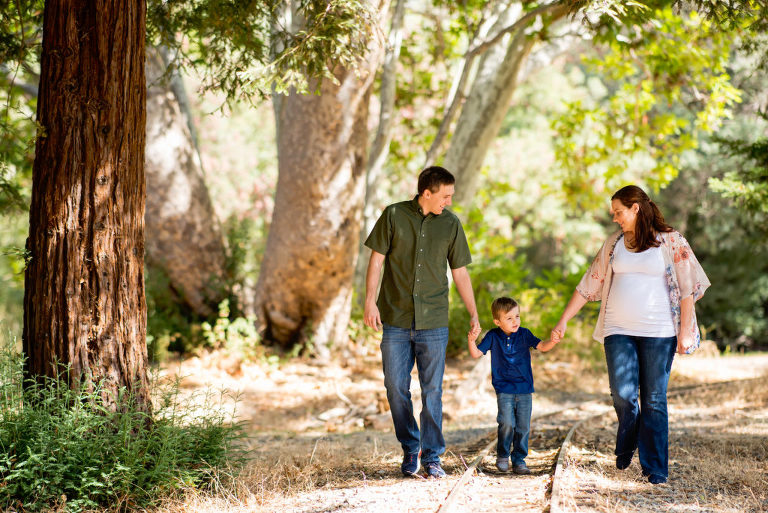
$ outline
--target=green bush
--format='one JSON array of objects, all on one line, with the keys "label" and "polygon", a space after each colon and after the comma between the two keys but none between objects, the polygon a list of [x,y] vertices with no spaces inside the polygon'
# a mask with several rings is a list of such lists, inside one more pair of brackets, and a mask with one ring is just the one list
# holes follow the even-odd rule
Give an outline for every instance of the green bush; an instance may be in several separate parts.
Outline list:
[{"label": "green bush", "polygon": [[260,336],[255,325],[255,317],[237,317],[232,319],[228,299],[219,304],[219,313],[214,325],[204,321],[200,326],[206,346],[215,349],[223,349],[228,353],[247,360],[253,360],[264,356]]},{"label": "green bush", "polygon": [[105,408],[97,390],[71,389],[61,382],[53,380],[22,387],[22,360],[6,340],[0,361],[0,508],[36,511],[58,508],[68,511],[99,510],[122,510],[147,507],[189,488],[200,488],[214,483],[223,469],[237,468],[244,456],[236,443],[242,436],[242,429],[223,413],[206,408],[206,413],[191,415],[192,407],[182,403],[178,395],[178,384],[154,385],[155,407],[151,417],[131,407],[131,400],[126,397],[124,411],[112,412]]},{"label": "green bush", "polygon": [[[473,262],[468,268],[472,282],[481,325],[485,331],[494,328],[491,306],[492,301],[499,296],[513,297],[520,305],[522,325],[542,339],[548,339],[551,330],[556,324],[588,264],[571,274],[555,267],[551,268],[542,267],[538,262],[530,262],[513,244],[507,237],[501,235],[488,226],[480,209],[474,209],[469,212],[466,227],[469,239],[475,242],[473,249]],[[591,331],[597,316],[599,303],[588,303],[579,315],[569,323],[569,330],[560,347],[571,356],[592,367],[602,365],[602,346],[591,339]],[[448,354],[454,356],[465,354],[469,324],[469,316],[455,286],[451,287]]]}]

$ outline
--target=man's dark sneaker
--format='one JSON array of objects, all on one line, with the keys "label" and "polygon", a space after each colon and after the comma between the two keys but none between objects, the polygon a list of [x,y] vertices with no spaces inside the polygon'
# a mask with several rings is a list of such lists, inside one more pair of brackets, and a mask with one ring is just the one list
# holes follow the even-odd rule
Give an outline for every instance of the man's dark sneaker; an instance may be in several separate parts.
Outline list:
[{"label": "man's dark sneaker", "polygon": [[648,477],[648,481],[652,484],[662,484],[667,482],[667,478],[663,476],[655,474],[650,474]]},{"label": "man's dark sneaker", "polygon": [[440,479],[446,476],[445,471],[441,467],[440,462],[431,462],[424,464],[427,475],[427,477],[435,479]]},{"label": "man's dark sneaker", "polygon": [[402,473],[406,476],[412,476],[416,474],[418,470],[419,466],[419,453],[413,453],[411,454],[405,454],[401,465],[401,469]]},{"label": "man's dark sneaker", "polygon": [[496,466],[498,470],[502,472],[506,472],[509,471],[509,458],[497,458],[496,462]]},{"label": "man's dark sneaker", "polygon": [[527,475],[532,473],[523,461],[522,463],[516,464],[513,467],[513,471],[515,474],[522,475]]},{"label": "man's dark sneaker", "polygon": [[616,456],[616,465],[617,469],[622,470],[628,468],[631,463],[633,456],[634,452],[630,452]]}]

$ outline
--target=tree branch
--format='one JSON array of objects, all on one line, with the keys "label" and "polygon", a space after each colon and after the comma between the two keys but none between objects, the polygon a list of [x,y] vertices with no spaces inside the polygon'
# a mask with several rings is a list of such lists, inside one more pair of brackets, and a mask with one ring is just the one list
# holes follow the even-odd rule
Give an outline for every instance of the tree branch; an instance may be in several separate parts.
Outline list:
[{"label": "tree branch", "polygon": [[537,17],[549,13],[559,13],[560,11],[569,9],[569,2],[565,1],[562,1],[540,6],[529,12],[512,24],[502,29],[490,39],[484,41],[476,46],[469,49],[467,55],[478,55],[484,52],[501,40],[507,34],[518,30],[525,27]]}]

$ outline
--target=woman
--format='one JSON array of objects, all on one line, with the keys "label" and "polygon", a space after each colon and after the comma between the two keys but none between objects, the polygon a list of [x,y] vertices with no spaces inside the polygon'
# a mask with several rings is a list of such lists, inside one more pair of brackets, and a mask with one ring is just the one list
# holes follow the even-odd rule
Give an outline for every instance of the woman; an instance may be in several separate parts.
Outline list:
[{"label": "woman", "polygon": [[[593,337],[604,344],[611,392],[619,424],[615,449],[617,469],[628,468],[637,447],[643,473],[653,485],[666,482],[668,475],[668,432],[667,387],[674,353],[690,353],[699,345],[700,337],[693,304],[703,295],[710,283],[684,237],[666,224],[660,211],[641,188],[631,185],[618,190],[611,198],[611,215],[622,230],[607,239],[588,270],[582,278],[553,332],[564,335],[567,323],[588,301],[602,301]],[[638,388],[640,392],[640,403],[638,407]]]}]

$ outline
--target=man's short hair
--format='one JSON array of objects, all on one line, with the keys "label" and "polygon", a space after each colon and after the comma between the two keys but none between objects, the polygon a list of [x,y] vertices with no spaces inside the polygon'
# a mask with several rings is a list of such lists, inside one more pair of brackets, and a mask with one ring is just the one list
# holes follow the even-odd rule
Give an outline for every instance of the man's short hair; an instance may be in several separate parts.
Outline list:
[{"label": "man's short hair", "polygon": [[491,307],[493,319],[499,320],[502,315],[519,306],[517,302],[513,299],[508,297],[499,297],[494,300]]},{"label": "man's short hair", "polygon": [[427,190],[433,193],[437,192],[442,185],[455,185],[455,177],[448,171],[444,168],[437,166],[432,166],[423,170],[420,174],[418,180],[418,194],[421,195]]}]

